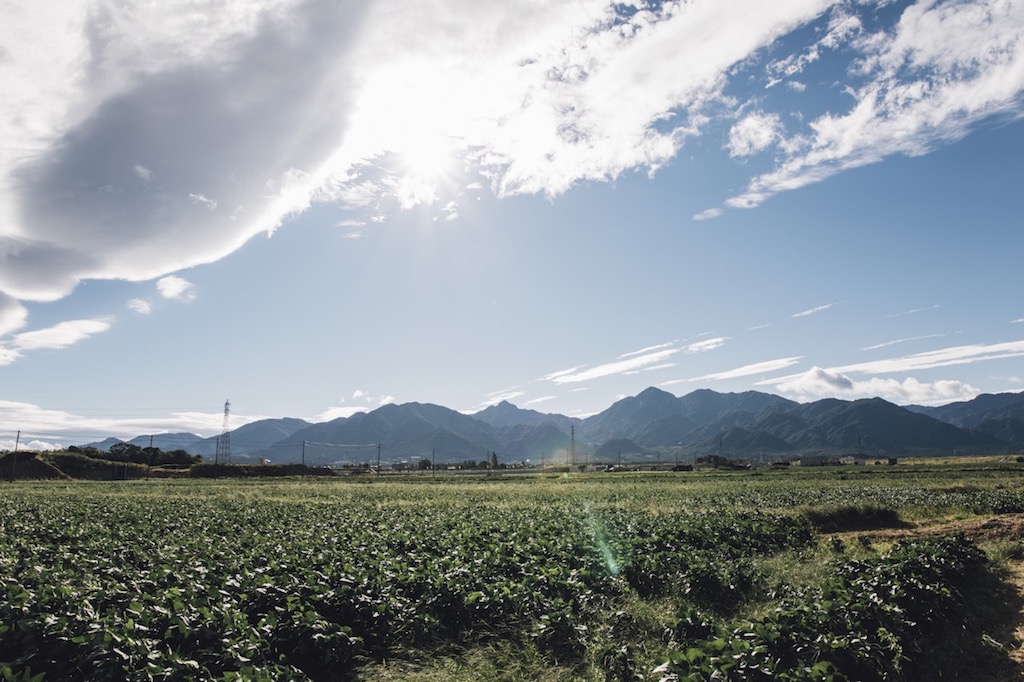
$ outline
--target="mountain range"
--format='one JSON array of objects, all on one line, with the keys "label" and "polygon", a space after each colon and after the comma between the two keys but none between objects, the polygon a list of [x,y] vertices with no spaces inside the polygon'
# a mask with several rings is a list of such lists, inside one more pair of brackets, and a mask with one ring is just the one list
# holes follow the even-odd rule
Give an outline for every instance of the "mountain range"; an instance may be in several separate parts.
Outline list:
[{"label": "mountain range", "polygon": [[[426,458],[441,463],[489,460],[494,452],[501,462],[582,461],[670,461],[715,454],[734,459],[788,460],[814,455],[880,457],[911,455],[992,454],[1024,451],[1024,393],[984,394],[972,400],[935,407],[895,405],[879,398],[845,401],[831,398],[803,404],[762,392],[722,393],[704,389],[679,397],[654,387],[616,402],[600,413],[582,419],[522,409],[504,401],[469,415],[438,405],[422,403],[388,404],[374,410],[317,424],[298,419],[267,419],[247,424],[229,433],[232,461],[251,461],[264,457],[275,463],[303,462],[314,465],[413,462]],[[154,446],[164,449],[180,449],[212,459],[217,453],[217,437],[204,439],[192,434],[161,434],[152,436]],[[129,442],[149,446],[151,436],[140,436]],[[91,445],[106,450],[113,439]]]}]

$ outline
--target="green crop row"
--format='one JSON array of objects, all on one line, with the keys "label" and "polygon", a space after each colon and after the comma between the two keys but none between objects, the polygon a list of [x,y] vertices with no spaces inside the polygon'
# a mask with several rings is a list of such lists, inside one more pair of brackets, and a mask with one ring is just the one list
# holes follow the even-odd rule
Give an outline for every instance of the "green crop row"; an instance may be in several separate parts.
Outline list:
[{"label": "green crop row", "polygon": [[556,661],[577,659],[586,647],[587,632],[609,601],[632,589],[647,591],[655,581],[663,592],[675,584],[716,587],[719,602],[734,603],[730,569],[733,559],[806,546],[813,540],[808,523],[799,518],[755,513],[719,515],[602,510],[566,505],[532,507],[384,504],[297,503],[262,500],[61,495],[10,497],[0,520],[0,585],[6,598],[0,608],[0,660],[9,679],[25,679],[40,672],[53,679],[206,679],[308,677],[315,679],[348,679],[360,664],[440,642],[467,644],[489,638],[527,638]]},{"label": "green crop row", "polygon": [[[909,469],[905,472],[844,478],[824,472],[816,487],[809,473],[547,478],[416,480],[369,483],[343,481],[63,483],[0,486],[0,680],[351,680],[383,667],[382,661],[448,658],[497,643],[528,648],[559,669],[610,680],[643,679],[667,656],[660,674],[671,679],[911,679],[964,629],[972,592],[987,581],[989,567],[977,547],[959,538],[902,546],[884,557],[855,560],[818,546],[811,521],[841,525],[850,513],[865,521],[898,518],[907,509],[1004,511],[1024,508],[1017,475],[948,478]],[[787,583],[769,564],[798,567],[825,561],[820,580]],[[655,624],[650,613],[665,607],[679,616]],[[647,615],[622,611],[638,604],[651,605]]]},{"label": "green crop row", "polygon": [[657,671],[664,679],[698,681],[710,679],[733,680],[915,680],[944,678],[942,665],[949,657],[935,656],[944,649],[964,647],[967,616],[966,603],[990,578],[986,556],[972,543],[962,537],[901,542],[885,555],[872,561],[853,561],[840,565],[824,585],[782,595],[767,614],[745,622],[714,626],[691,609],[682,614],[672,629],[677,649]]}]

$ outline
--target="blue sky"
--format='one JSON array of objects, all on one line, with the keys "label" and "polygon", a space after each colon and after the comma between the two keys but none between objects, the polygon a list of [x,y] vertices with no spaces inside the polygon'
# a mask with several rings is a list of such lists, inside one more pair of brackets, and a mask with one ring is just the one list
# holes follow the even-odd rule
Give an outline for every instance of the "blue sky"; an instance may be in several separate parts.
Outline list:
[{"label": "blue sky", "polygon": [[0,78],[6,92],[0,129],[0,448],[10,447],[18,429],[30,446],[168,431],[220,432],[224,398],[232,402],[232,426],[268,416],[323,420],[394,402],[432,402],[470,413],[504,399],[540,411],[585,416],[652,385],[671,392],[760,390],[799,400],[879,396],[900,404],[941,404],[990,392],[1024,390],[1024,310],[1019,281],[1024,94],[1024,2],[710,1],[623,4],[516,1],[495,6],[459,0],[421,2],[233,1],[104,4],[7,6],[0,34]]}]

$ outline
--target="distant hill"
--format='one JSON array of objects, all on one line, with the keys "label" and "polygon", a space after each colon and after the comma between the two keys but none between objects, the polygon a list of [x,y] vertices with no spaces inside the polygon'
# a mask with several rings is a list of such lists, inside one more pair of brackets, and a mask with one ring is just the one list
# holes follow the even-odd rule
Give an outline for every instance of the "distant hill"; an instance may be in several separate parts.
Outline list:
[{"label": "distant hill", "polygon": [[[101,441],[86,444],[81,447],[92,447],[104,452],[109,451],[110,447],[118,443],[122,443],[123,441],[117,438],[109,437]],[[148,437],[147,439],[147,445],[148,443]]]},{"label": "distant hill", "polygon": [[303,443],[317,443],[317,448],[306,448],[308,464],[329,464],[350,459],[353,454],[365,459],[364,449],[378,444],[387,452],[387,461],[429,458],[436,452],[436,461],[443,462],[488,458],[500,445],[498,430],[486,423],[445,407],[431,404],[408,403],[385,405],[375,410],[308,426],[294,433],[274,446],[278,456],[290,458],[284,461],[293,461],[302,454]]},{"label": "distant hill", "polygon": [[[373,464],[380,452],[382,465],[431,458],[440,463],[487,460],[496,452],[501,463],[564,459],[572,448],[590,461],[614,461],[622,451],[649,458],[653,455],[691,458],[720,454],[729,458],[748,459],[853,454],[876,456],[1016,453],[1024,449],[1024,394],[997,394],[940,407],[900,407],[879,398],[853,401],[827,399],[802,404],[763,392],[721,393],[704,389],[680,397],[653,387],[621,400],[585,420],[521,409],[505,401],[470,415],[429,403],[389,404],[368,412],[317,424],[297,419],[268,419],[242,426],[230,433],[232,457],[247,460],[265,456],[275,463],[305,462],[310,465]],[[154,435],[154,445],[166,450],[181,449],[210,458],[216,451],[216,438],[201,439],[190,434]],[[109,439],[93,445],[104,450],[118,440]],[[130,441],[148,447],[148,435]],[[195,440],[185,447],[180,444],[189,437]]]},{"label": "distant hill", "polygon": [[472,415],[476,419],[484,422],[499,429],[515,426],[538,426],[544,424],[552,424],[564,431],[569,431],[572,425],[578,425],[581,420],[568,417],[559,414],[543,413],[534,410],[518,408],[506,400],[488,407]]},{"label": "distant hill", "polygon": [[985,421],[1004,419],[1024,420],[1024,393],[1002,393],[998,394],[983,394],[970,401],[956,402],[937,407],[909,406],[909,410],[921,413],[962,428],[976,428]]},{"label": "distant hill", "polygon": [[[268,455],[274,452],[276,445],[296,432],[311,425],[308,421],[295,418],[283,418],[261,420],[249,423],[229,432],[230,447],[233,454]],[[187,449],[190,453],[202,455],[208,459],[217,453],[218,436],[204,439],[197,438]]]},{"label": "distant hill", "polygon": [[181,449],[186,450],[200,440],[201,436],[191,433],[162,433],[164,434],[142,435],[134,438],[127,442],[134,445],[145,448],[150,446],[165,451],[172,451]]}]

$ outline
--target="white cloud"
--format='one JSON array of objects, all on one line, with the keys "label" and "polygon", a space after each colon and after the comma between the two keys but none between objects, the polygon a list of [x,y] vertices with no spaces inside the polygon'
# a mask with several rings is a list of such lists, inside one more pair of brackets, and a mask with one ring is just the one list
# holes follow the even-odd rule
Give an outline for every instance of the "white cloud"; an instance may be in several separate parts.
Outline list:
[{"label": "white cloud", "polygon": [[[47,409],[34,404],[0,400],[0,423],[17,425],[25,438],[51,442],[72,443],[84,443],[105,438],[111,436],[126,439],[141,435],[174,432],[189,432],[205,437],[219,434],[222,427],[223,413],[219,411],[209,412],[187,411],[175,412],[168,416],[125,419],[109,417],[87,417],[63,410]],[[265,416],[249,416],[232,413],[231,418],[233,428],[265,418]]]},{"label": "white cloud", "polygon": [[556,381],[562,377],[574,375],[581,370],[584,366],[577,366],[568,369],[555,371],[539,378],[540,381]]},{"label": "white cloud", "polygon": [[844,373],[859,373],[878,374],[904,372],[956,365],[969,364],[986,361],[1024,356],[1024,340],[1004,343],[970,345],[951,347],[890,359],[849,365],[833,368],[832,371]]},{"label": "white cloud", "polygon": [[517,389],[509,389],[488,394],[481,406],[481,408],[495,405],[503,401],[508,401],[510,402],[526,394],[524,391]]},{"label": "white cloud", "polygon": [[555,396],[542,396],[530,400],[525,403],[527,407],[543,403],[555,399]]},{"label": "white cloud", "polygon": [[671,362],[645,367],[641,371],[654,371],[671,368],[677,366],[677,363]]},{"label": "white cloud", "polygon": [[458,218],[458,204],[454,201],[449,201],[441,210],[446,214],[444,219],[447,221],[452,221]]},{"label": "white cloud", "polygon": [[8,440],[0,439],[0,451],[13,451],[17,445],[19,451],[51,451],[63,449],[63,445],[38,440],[20,441],[17,439],[12,439]]},{"label": "white cloud", "polygon": [[756,206],[775,193],[798,188],[822,180],[844,170],[874,163],[894,154],[916,156],[966,136],[977,123],[997,115],[1021,117],[1024,86],[1024,41],[1019,28],[1024,24],[1024,4],[1005,0],[978,0],[974,2],[919,2],[908,7],[890,33],[884,28],[872,35],[859,34],[860,27],[837,27],[835,44],[856,36],[849,46],[860,51],[862,56],[848,74],[854,103],[845,114],[828,113],[811,121],[807,132],[798,134],[782,144],[792,152],[775,169],[753,179],[745,192],[725,202],[731,206],[745,208]]},{"label": "white cloud", "polygon": [[218,202],[200,193],[190,193],[188,196],[193,202],[201,204],[211,211],[217,208]]},{"label": "white cloud", "polygon": [[15,299],[0,292],[0,338],[24,326],[27,321],[27,310]]},{"label": "white cloud", "polygon": [[371,409],[365,406],[335,406],[327,409],[312,418],[310,421],[315,422],[326,422],[341,418],[348,418],[358,413],[367,412]]},{"label": "white cloud", "polygon": [[544,378],[558,384],[562,384],[583,382],[614,375],[631,373],[653,364],[660,362],[680,351],[675,348],[670,348],[640,355],[636,355],[587,369],[577,368],[554,373]]},{"label": "white cloud", "polygon": [[1012,320],[1011,319],[1011,324],[1015,324],[1024,323],[1024,318],[1020,318]]},{"label": "white cloud", "polygon": [[790,316],[793,318],[797,318],[810,316],[829,309],[835,305],[832,303],[822,305],[796,313]]},{"label": "white cloud", "polygon": [[[605,0],[553,3],[519,0],[496,5],[446,0],[435,3],[335,2],[312,0],[141,3],[128,0],[115,11],[96,1],[61,9],[61,25],[53,26],[51,9],[41,2],[6,14],[0,40],[10,58],[0,64],[7,89],[0,130],[0,290],[20,300],[56,301],[86,278],[144,281],[224,257],[261,232],[269,232],[316,200],[341,200],[386,214],[392,206],[442,201],[447,220],[458,214],[443,188],[483,187],[482,177],[499,196],[536,192],[557,195],[583,180],[610,180],[634,168],[652,172],[666,163],[710,120],[736,65],[827,10],[831,0],[748,0],[637,4],[628,11]],[[739,154],[764,149],[778,137],[776,113],[762,112],[739,123],[729,147]],[[848,35],[836,12],[827,36]],[[703,220],[721,213],[714,208],[694,217]]]},{"label": "white cloud", "polygon": [[895,318],[907,315],[911,315],[930,310],[937,309],[940,307],[937,303],[935,305],[924,307],[912,309],[906,311],[895,313],[888,314],[886,317],[889,318]]},{"label": "white cloud", "polygon": [[96,334],[106,331],[111,327],[111,318],[98,318],[66,321],[48,328],[21,333],[13,336],[13,346],[20,351],[29,351],[43,349],[60,349],[74,344]]},{"label": "white cloud", "polygon": [[722,347],[728,339],[728,337],[716,337],[718,338],[707,339],[703,341],[692,343],[686,346],[683,351],[690,354],[710,351]]},{"label": "white cloud", "polygon": [[[18,300],[51,301],[65,296],[83,279],[149,280],[229,255],[256,234],[268,233],[315,201],[337,200],[375,212],[375,222],[400,205],[438,201],[449,218],[458,214],[449,194],[488,183],[499,196],[528,193],[560,194],[581,181],[611,180],[630,170],[655,172],[717,116],[736,67],[836,5],[830,0],[712,0],[624,6],[597,0],[568,3],[516,0],[496,5],[449,0],[434,3],[336,2],[309,0],[141,3],[128,0],[115,11],[96,1],[62,7],[58,26],[47,3],[31,3],[5,15],[0,37],[9,58],[0,62],[6,102],[0,117],[0,290]],[[849,76],[856,103],[847,113],[820,116],[786,138],[777,113],[761,109],[736,124],[728,147],[738,155],[777,146],[785,155],[776,169],[754,179],[729,205],[752,207],[771,195],[895,153],[916,154],[962,135],[985,116],[1019,113],[1024,47],[1018,37],[1023,12],[1018,2],[912,4],[892,33],[865,35],[851,4],[832,12],[825,37],[793,58],[774,61],[768,77],[790,80],[827,49],[848,50],[859,60]],[[720,208],[694,215],[699,220],[721,215]]]},{"label": "white cloud", "polygon": [[710,208],[693,215],[691,219],[695,221],[701,221],[713,219],[721,216],[724,212],[724,210],[720,208]]},{"label": "white cloud", "polygon": [[[342,65],[361,17],[358,4],[292,0],[251,3],[231,0],[217,3],[124,3],[114,11],[95,1],[60,8],[61,22],[51,21],[55,9],[41,2],[5,14],[0,39],[13,58],[0,64],[6,93],[0,128],[0,289],[19,299],[45,301],[62,298],[83,278],[144,281],[196,264],[214,261],[236,250],[253,235],[273,229],[290,213],[304,209],[320,179],[313,173],[331,155],[333,142],[342,138],[350,94]],[[209,209],[214,203],[246,209],[234,222]],[[294,176],[296,167],[312,171],[308,178]]]},{"label": "white cloud", "polygon": [[[832,375],[905,373],[915,371],[1019,357],[1024,356],[1024,340],[993,344],[981,344],[950,347],[899,357],[835,367],[828,368],[821,371]],[[801,375],[792,375],[759,381],[757,385],[777,385],[798,379]]]},{"label": "white cloud", "polygon": [[165,298],[175,300],[190,301],[195,300],[196,296],[194,285],[190,282],[180,277],[174,275],[170,275],[159,279],[155,284],[160,295]]},{"label": "white cloud", "polygon": [[898,404],[943,404],[955,401],[970,400],[980,395],[981,391],[971,385],[958,381],[942,380],[931,383],[921,382],[911,377],[903,380],[874,378],[864,381],[855,381],[842,373],[814,367],[806,372],[776,384],[776,389],[804,400],[826,397],[849,399],[879,397]]},{"label": "white cloud", "polygon": [[724,380],[744,377],[758,375],[780,370],[798,363],[803,359],[803,356],[794,356],[796,357],[783,358],[755,363],[746,365],[730,370],[722,372],[709,374],[691,379],[690,381]]},{"label": "white cloud", "polygon": [[620,355],[619,358],[626,358],[641,355],[645,355],[653,351],[655,351],[673,347],[677,342],[673,341],[658,344],[640,349],[636,351],[627,352]]},{"label": "white cloud", "polygon": [[942,337],[944,335],[938,334],[929,334],[920,336],[897,339],[869,346],[859,349],[862,351],[868,351],[875,350],[900,344],[925,339]]},{"label": "white cloud", "polygon": [[152,306],[150,302],[144,299],[135,298],[128,301],[126,305],[130,309],[139,314],[147,315],[152,312]]},{"label": "white cloud", "polygon": [[772,146],[781,138],[782,130],[782,124],[779,115],[774,113],[754,112],[746,116],[733,126],[730,132],[727,147],[731,156],[736,157],[748,156],[765,150]]},{"label": "white cloud", "polygon": [[[377,396],[373,395],[368,392],[361,389],[353,390],[352,399],[373,406],[379,406],[393,402],[395,398],[389,395],[381,396]],[[363,408],[358,408],[357,411],[363,411]]]}]

